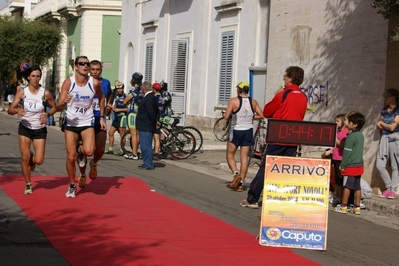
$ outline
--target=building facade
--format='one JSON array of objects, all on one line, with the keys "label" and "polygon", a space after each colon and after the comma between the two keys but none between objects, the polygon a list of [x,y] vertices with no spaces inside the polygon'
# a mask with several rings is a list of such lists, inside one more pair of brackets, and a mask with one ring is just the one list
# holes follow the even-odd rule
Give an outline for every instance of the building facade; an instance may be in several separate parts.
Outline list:
[{"label": "building facade", "polygon": [[55,87],[58,92],[64,79],[74,74],[74,58],[79,55],[85,55],[91,60],[98,60],[103,62],[103,77],[108,78],[112,83],[119,77],[119,52],[120,42],[121,8],[122,2],[119,0],[43,0],[14,0],[9,2],[9,5],[0,12],[3,15],[11,15],[18,18],[42,19],[59,26],[64,36],[64,39],[59,51],[59,56],[50,61],[48,65],[43,67],[43,76],[42,80],[43,86],[47,88]]},{"label": "building facade", "polygon": [[[270,100],[281,86],[286,67],[296,65],[305,69],[305,79],[301,89],[308,96],[309,111],[305,120],[333,122],[337,114],[359,109],[366,117],[367,122],[363,130],[366,140],[364,156],[366,169],[364,178],[375,187],[382,185],[374,167],[379,135],[375,125],[383,102],[382,95],[385,88],[396,85],[399,76],[395,67],[398,45],[389,41],[389,35],[394,25],[377,14],[368,1],[305,0],[301,1],[279,0],[148,0],[134,1],[124,0],[122,6],[122,17],[119,76],[124,82],[128,82],[133,72],[142,72],[145,79],[152,82],[166,80],[173,97],[172,105],[176,111],[185,113],[183,123],[210,129],[229,99],[235,96],[235,85],[243,80],[250,81],[252,95],[262,105]],[[326,147],[304,147],[303,156],[319,157]]]}]

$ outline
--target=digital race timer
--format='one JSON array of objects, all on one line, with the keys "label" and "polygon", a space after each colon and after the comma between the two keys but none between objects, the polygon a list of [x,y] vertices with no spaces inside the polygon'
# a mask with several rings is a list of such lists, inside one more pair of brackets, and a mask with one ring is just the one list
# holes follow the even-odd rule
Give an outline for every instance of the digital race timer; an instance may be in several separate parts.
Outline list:
[{"label": "digital race timer", "polygon": [[268,119],[267,126],[266,143],[295,144],[309,145],[320,146],[327,146],[334,147],[336,140],[336,124],[334,123],[317,122],[303,121],[281,120],[275,119]]}]

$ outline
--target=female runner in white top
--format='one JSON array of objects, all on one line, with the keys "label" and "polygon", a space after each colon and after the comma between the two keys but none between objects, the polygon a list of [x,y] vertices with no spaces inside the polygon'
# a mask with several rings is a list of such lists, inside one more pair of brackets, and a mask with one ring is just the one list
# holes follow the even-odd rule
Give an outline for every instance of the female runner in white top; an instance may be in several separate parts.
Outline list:
[{"label": "female runner in white top", "polygon": [[[21,155],[21,167],[24,178],[26,182],[25,194],[29,194],[33,193],[33,188],[31,182],[31,171],[35,170],[35,165],[41,165],[44,160],[45,148],[47,132],[46,123],[48,117],[56,112],[56,105],[50,92],[41,87],[39,83],[42,75],[42,72],[39,66],[33,66],[22,72],[29,84],[25,89],[19,90],[13,101],[8,108],[8,114],[13,115],[18,114],[21,118],[18,131],[18,136]],[[49,112],[45,113],[44,101],[45,103],[46,101],[51,108]],[[33,146],[34,154],[30,152],[30,147],[33,142]],[[23,102],[23,106],[18,106],[21,101]]]}]

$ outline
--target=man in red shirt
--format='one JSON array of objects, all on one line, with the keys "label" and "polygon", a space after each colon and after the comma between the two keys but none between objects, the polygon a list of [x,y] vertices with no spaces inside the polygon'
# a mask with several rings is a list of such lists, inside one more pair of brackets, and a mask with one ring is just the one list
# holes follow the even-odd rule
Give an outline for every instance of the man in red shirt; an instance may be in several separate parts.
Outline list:
[{"label": "man in red shirt", "polygon": [[[304,76],[304,71],[302,68],[295,66],[291,66],[287,68],[283,77],[285,86],[283,91],[278,92],[270,102],[265,105],[263,112],[265,118],[270,118],[288,120],[303,120],[304,118],[307,107],[307,97],[300,89],[300,85],[302,84]],[[255,177],[251,182],[247,199],[240,202],[240,206],[255,209],[259,208],[258,204],[264,185],[265,161],[266,155],[289,156],[295,156],[297,148],[297,146],[290,145],[268,144],[264,154],[262,157],[262,161],[259,169]]]}]

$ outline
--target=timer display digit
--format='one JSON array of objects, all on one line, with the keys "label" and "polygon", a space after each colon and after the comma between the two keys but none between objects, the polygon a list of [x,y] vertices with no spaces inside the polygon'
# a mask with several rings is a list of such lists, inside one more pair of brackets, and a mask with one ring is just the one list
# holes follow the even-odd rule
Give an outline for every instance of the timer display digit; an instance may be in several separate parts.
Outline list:
[{"label": "timer display digit", "polygon": [[307,121],[279,120],[275,119],[268,119],[267,131],[266,140],[267,143],[306,145],[321,146],[329,146],[334,147],[336,140],[336,124],[334,123],[317,122]]}]

